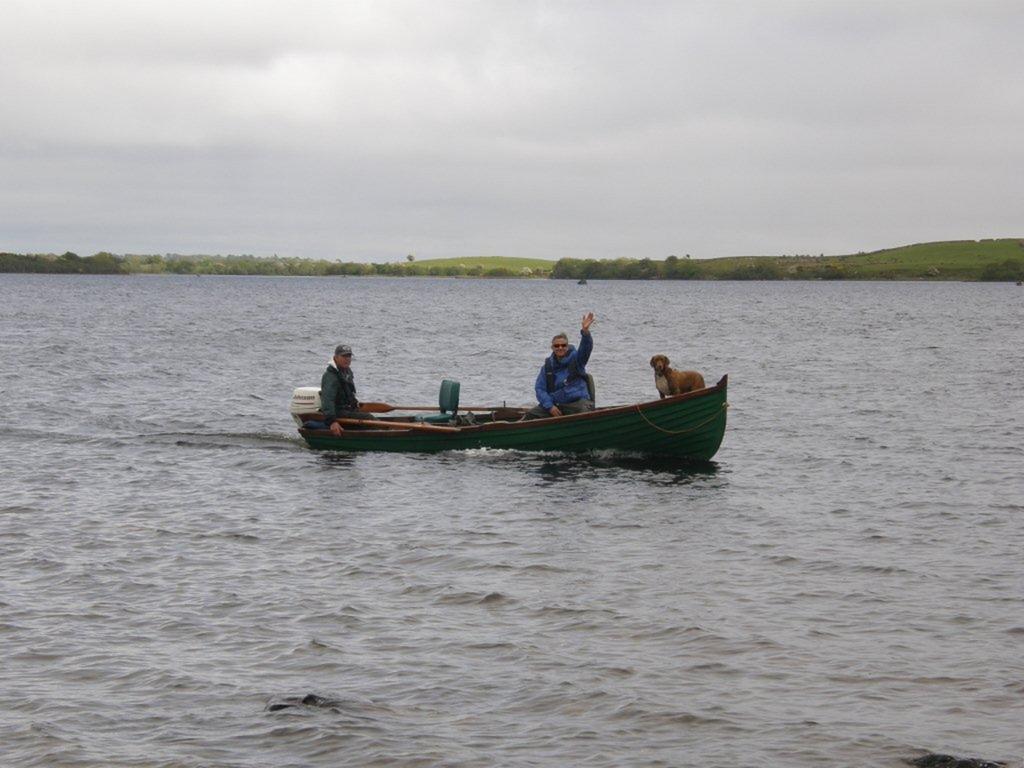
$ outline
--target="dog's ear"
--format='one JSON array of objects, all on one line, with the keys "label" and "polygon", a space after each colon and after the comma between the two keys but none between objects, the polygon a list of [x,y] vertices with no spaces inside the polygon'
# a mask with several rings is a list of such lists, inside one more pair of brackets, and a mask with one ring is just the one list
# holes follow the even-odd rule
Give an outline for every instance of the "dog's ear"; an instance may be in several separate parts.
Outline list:
[{"label": "dog's ear", "polygon": [[649,363],[652,368],[656,366],[656,362],[659,356],[655,355],[650,359],[650,363]]}]

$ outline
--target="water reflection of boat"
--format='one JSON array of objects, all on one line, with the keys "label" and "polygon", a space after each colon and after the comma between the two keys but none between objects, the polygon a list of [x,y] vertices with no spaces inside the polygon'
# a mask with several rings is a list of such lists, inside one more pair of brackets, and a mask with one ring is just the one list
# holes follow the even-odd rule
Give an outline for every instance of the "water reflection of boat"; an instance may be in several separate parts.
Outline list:
[{"label": "water reflection of boat", "polygon": [[[456,401],[431,416],[404,415],[380,417],[374,420],[340,419],[344,431],[338,437],[326,429],[305,426],[322,416],[313,408],[313,388],[299,388],[293,397],[291,412],[305,441],[314,449],[347,451],[432,452],[486,448],[531,451],[589,452],[610,450],[699,461],[709,461],[718,450],[725,432],[727,403],[727,375],[714,386],[693,392],[638,404],[604,407],[585,413],[525,421],[520,420],[525,409],[500,407],[464,409],[460,415]],[[383,404],[369,404],[383,407],[376,410],[404,410]]]}]

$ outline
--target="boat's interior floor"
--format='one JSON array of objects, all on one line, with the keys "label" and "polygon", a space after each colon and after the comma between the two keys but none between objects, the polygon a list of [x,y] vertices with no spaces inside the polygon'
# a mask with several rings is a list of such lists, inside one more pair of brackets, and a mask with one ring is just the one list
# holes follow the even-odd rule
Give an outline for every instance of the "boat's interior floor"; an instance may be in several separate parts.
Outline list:
[{"label": "boat's interior floor", "polygon": [[[440,414],[434,414],[427,418],[420,415],[403,414],[397,415],[367,417],[365,423],[360,423],[356,420],[346,419],[345,430],[374,430],[377,423],[376,430],[393,429],[399,425],[408,424],[412,427],[421,425],[443,427],[458,427],[475,426],[493,423],[509,423],[521,421],[529,408],[499,407],[489,411],[478,411],[458,413],[447,418],[439,418]],[[321,414],[302,416],[304,421],[321,418]],[[606,407],[594,410],[604,410]]]},{"label": "boat's interior floor", "polygon": [[[401,424],[447,427],[474,426],[498,422],[516,422],[522,420],[527,408],[503,408],[492,411],[459,413],[440,419],[441,414],[433,414],[428,418],[418,415],[367,416],[365,423],[357,423],[357,420],[345,419],[345,429],[360,430],[368,430],[392,428]],[[304,422],[318,420],[323,417],[318,414],[302,417]]]},{"label": "boat's interior floor", "polygon": [[472,426],[496,422],[513,422],[521,420],[526,409],[505,408],[490,412],[459,413],[445,419],[434,416],[428,420],[421,417],[408,415],[377,417],[376,420],[394,423],[427,423],[438,426]]}]

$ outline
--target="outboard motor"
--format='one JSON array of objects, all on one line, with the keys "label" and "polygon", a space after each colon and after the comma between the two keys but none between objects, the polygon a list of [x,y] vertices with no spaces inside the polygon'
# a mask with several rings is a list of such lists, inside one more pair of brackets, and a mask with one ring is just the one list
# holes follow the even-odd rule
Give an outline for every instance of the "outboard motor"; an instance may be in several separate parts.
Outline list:
[{"label": "outboard motor", "polygon": [[303,421],[300,415],[310,415],[317,414],[320,410],[321,403],[319,387],[298,387],[293,392],[290,403],[289,411],[299,428],[303,426]]}]

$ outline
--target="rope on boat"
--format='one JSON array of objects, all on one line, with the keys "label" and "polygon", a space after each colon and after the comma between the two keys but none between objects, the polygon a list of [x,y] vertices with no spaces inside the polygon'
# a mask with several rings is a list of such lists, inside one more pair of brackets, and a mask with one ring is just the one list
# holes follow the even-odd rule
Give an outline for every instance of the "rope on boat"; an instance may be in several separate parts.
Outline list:
[{"label": "rope on boat", "polygon": [[[679,435],[695,431],[705,426],[719,417],[720,413],[717,412],[707,419],[690,428],[679,430],[669,430],[659,426],[650,421],[638,404],[635,407],[638,413],[648,425],[663,433],[671,435]],[[724,402],[721,407],[721,412],[728,408],[728,402]]]}]

